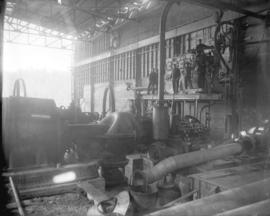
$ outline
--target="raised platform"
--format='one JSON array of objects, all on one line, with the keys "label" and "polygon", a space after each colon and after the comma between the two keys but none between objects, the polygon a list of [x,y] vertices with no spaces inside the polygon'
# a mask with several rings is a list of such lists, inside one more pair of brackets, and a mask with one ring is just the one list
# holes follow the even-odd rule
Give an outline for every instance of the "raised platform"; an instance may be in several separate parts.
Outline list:
[{"label": "raised platform", "polygon": [[[211,94],[201,93],[197,93],[195,94],[174,94],[176,95],[170,94],[165,94],[164,96],[164,100],[220,100],[222,99],[222,95],[220,94]],[[158,95],[142,95],[142,99],[147,100],[156,100],[158,99]]]},{"label": "raised platform", "polygon": [[[165,102],[177,102],[176,104],[177,114],[179,114],[182,116],[186,115],[185,114],[184,110],[185,108],[185,104],[188,103],[189,105],[189,115],[193,115],[194,117],[198,118],[199,113],[198,108],[199,108],[199,104],[204,104],[206,103],[210,105],[210,103],[214,101],[222,101],[223,97],[222,98],[222,94],[214,93],[211,94],[203,93],[175,94],[170,94],[166,93],[163,100]],[[158,100],[158,95],[146,94],[141,94],[135,101],[135,95],[125,98],[138,106],[139,103],[140,105],[140,114],[138,115],[145,115],[147,109],[146,107],[153,102]],[[192,111],[193,114],[191,114],[191,109]],[[152,106],[151,104],[150,107]]]}]

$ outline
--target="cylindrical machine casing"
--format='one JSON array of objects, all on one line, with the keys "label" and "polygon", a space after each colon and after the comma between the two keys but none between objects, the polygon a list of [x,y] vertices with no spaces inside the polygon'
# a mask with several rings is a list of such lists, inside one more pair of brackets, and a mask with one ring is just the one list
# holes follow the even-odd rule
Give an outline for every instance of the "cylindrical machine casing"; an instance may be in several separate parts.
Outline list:
[{"label": "cylindrical machine casing", "polygon": [[166,107],[163,105],[157,105],[153,107],[153,138],[156,140],[163,140],[168,139],[169,131],[169,120],[168,107]]},{"label": "cylindrical machine casing", "polygon": [[179,188],[176,184],[172,184],[168,185],[164,184],[166,185],[158,185],[158,189],[159,205],[163,206],[168,203],[180,197],[181,196],[181,192]]}]

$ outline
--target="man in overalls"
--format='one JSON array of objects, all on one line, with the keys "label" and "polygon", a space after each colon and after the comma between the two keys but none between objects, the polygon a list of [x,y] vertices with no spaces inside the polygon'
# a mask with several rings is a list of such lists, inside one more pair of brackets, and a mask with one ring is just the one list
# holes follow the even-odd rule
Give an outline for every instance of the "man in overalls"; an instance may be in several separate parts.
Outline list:
[{"label": "man in overalls", "polygon": [[155,89],[157,88],[158,82],[158,74],[155,70],[154,68],[153,68],[150,73],[149,76],[148,92],[149,95],[150,91],[151,90],[152,90],[152,94],[155,94]]}]

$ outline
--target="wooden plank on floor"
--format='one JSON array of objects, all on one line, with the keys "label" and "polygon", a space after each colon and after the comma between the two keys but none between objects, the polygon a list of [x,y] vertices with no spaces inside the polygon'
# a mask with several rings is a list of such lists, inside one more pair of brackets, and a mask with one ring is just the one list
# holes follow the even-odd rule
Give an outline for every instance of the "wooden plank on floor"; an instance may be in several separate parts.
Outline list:
[{"label": "wooden plank on floor", "polygon": [[[19,191],[20,195],[22,198],[23,199],[28,199],[36,197],[50,196],[67,193],[77,193],[81,191],[81,189],[82,188],[78,187],[78,182],[71,182],[73,183],[57,184],[50,185],[48,186],[38,187],[22,190]],[[102,191],[103,190],[105,190],[105,181],[102,177],[98,177],[100,178],[90,179],[85,182],[87,182]]]},{"label": "wooden plank on floor", "polygon": [[106,194],[104,189],[103,191],[102,188],[98,187],[91,182],[89,181],[84,181],[79,183],[78,182],[78,186],[86,192],[89,199],[91,199],[95,201],[95,203],[98,203],[104,200],[107,200],[109,198]]}]

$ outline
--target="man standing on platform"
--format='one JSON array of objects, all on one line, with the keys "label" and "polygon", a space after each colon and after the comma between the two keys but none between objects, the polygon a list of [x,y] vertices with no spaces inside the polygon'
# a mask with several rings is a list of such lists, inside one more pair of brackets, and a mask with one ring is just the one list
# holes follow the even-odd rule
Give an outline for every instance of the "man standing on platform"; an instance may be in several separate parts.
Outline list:
[{"label": "man standing on platform", "polygon": [[173,93],[176,94],[178,93],[179,85],[180,74],[180,70],[175,63],[174,65],[173,63],[172,77]]},{"label": "man standing on platform", "polygon": [[184,93],[185,95],[186,91],[186,72],[183,67],[180,71],[180,77],[179,81],[180,93]]},{"label": "man standing on platform", "polygon": [[205,84],[206,66],[206,54],[204,52],[205,49],[212,49],[215,47],[203,44],[201,39],[199,39],[199,43],[196,48],[196,61],[198,69],[199,76],[198,79],[198,84],[199,88],[205,89]]},{"label": "man standing on platform", "polygon": [[186,80],[185,81],[186,87],[187,89],[191,89],[193,88],[192,81],[192,66],[190,62],[186,61],[184,64],[184,68],[186,76]]},{"label": "man standing on platform", "polygon": [[155,94],[155,89],[157,88],[158,84],[158,75],[157,71],[153,68],[150,73],[149,76],[149,77],[148,91],[147,91],[149,95],[150,91],[151,90],[152,90],[152,94]]}]

